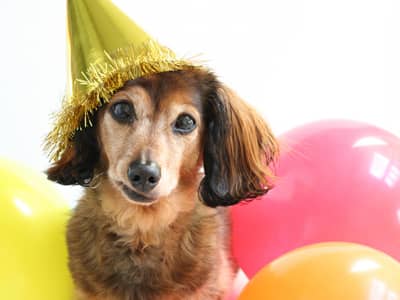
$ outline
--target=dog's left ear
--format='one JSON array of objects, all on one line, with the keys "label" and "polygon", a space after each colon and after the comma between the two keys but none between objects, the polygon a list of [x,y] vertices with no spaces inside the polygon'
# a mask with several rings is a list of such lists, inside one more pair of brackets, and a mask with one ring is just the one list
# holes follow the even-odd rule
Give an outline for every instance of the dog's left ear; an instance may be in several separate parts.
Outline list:
[{"label": "dog's left ear", "polygon": [[242,200],[256,197],[266,193],[272,186],[271,180],[273,176],[268,166],[278,154],[278,144],[262,117],[229,89],[225,87],[219,87],[212,96],[208,95],[205,118],[206,128],[204,147],[204,168],[205,174],[200,187],[200,195],[203,202],[210,207],[234,205]]}]

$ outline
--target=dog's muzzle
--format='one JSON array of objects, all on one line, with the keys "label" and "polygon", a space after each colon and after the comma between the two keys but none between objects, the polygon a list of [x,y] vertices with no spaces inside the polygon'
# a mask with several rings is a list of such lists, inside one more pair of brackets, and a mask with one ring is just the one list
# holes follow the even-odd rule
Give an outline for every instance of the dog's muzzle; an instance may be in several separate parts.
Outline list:
[{"label": "dog's muzzle", "polygon": [[150,161],[146,161],[144,162],[140,160],[137,160],[130,164],[128,171],[128,177],[133,188],[140,193],[147,193],[154,189],[157,185],[160,180],[161,176],[161,170],[157,163]]}]

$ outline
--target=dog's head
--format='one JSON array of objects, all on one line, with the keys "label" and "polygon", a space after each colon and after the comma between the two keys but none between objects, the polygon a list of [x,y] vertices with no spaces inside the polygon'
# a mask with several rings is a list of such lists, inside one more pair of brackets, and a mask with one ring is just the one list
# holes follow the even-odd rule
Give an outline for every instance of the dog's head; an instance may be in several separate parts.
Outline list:
[{"label": "dog's head", "polygon": [[[199,187],[200,200],[211,207],[232,205],[244,199],[253,198],[266,192],[270,187],[271,176],[268,166],[278,151],[277,143],[268,127],[259,115],[239,98],[219,82],[213,74],[204,70],[188,70],[161,73],[126,82],[124,86],[93,117],[95,126],[76,132],[73,141],[73,146],[66,150],[61,158],[48,171],[48,178],[62,184],[78,184],[89,187],[97,173],[105,173],[108,181],[127,199],[135,203],[148,205],[161,198],[168,197],[186,188]],[[204,176],[200,171],[204,166]]]}]

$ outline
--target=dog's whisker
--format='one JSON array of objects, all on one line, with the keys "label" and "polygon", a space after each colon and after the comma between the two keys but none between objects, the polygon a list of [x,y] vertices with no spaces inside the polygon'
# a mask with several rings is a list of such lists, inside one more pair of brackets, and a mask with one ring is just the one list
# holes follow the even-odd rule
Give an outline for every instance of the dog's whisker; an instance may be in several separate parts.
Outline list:
[{"label": "dog's whisker", "polygon": [[101,179],[104,174],[105,174],[104,172],[100,172],[100,173],[95,174],[92,179],[90,183],[85,187],[92,189],[97,189],[101,183]]}]

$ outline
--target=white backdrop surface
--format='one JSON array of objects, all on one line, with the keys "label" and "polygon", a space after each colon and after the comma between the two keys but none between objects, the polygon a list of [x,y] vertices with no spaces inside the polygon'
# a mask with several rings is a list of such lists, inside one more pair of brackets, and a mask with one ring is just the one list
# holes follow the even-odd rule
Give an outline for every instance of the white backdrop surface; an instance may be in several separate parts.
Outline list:
[{"label": "white backdrop surface", "polygon": [[[260,111],[277,134],[304,123],[325,118],[342,118],[365,121],[387,129],[400,136],[400,0],[347,0],[327,1],[315,0],[243,1],[179,0],[157,1],[114,0],[118,5],[152,36],[182,55],[200,55],[220,78]],[[48,163],[41,146],[44,137],[50,128],[50,114],[59,108],[64,93],[66,73],[65,2],[61,0],[1,0],[0,5],[0,104],[0,156],[15,159],[43,171]],[[74,197],[80,189],[63,188],[67,197]]]}]

